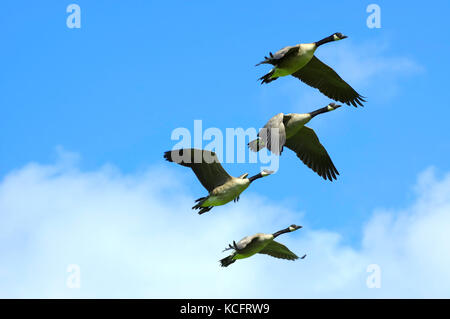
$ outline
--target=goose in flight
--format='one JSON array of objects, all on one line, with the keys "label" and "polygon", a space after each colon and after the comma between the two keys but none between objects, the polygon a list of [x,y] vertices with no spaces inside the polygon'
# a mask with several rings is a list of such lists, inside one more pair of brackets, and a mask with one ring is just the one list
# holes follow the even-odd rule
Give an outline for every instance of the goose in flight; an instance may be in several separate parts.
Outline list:
[{"label": "goose in flight", "polygon": [[302,228],[302,226],[292,225],[288,227],[272,234],[268,234],[258,233],[254,235],[245,237],[237,243],[233,240],[233,245],[231,245],[223,251],[230,250],[234,250],[233,253],[220,261],[221,267],[226,267],[233,263],[238,259],[242,259],[250,257],[257,253],[270,255],[272,257],[290,260],[295,260],[299,257],[291,251],[284,245],[274,240],[278,236],[285,233],[292,232],[298,229]]},{"label": "goose in flight", "polygon": [[265,60],[257,64],[271,64],[273,67],[270,72],[260,78],[262,84],[271,82],[282,76],[292,75],[311,87],[318,89],[322,93],[333,100],[357,107],[358,105],[362,106],[365,101],[363,97],[359,94],[336,73],[333,69],[322,62],[314,55],[315,50],[321,45],[329,42],[338,41],[348,37],[340,33],[335,33],[319,41],[311,43],[299,44],[292,46],[288,46],[278,51],[274,55],[270,52],[269,57],[265,57]]},{"label": "goose in flight", "polygon": [[320,114],[335,110],[341,106],[330,102],[327,106],[311,112],[303,114],[290,113],[288,114],[280,113],[272,117],[258,133],[258,138],[248,143],[249,148],[253,151],[257,152],[265,147],[274,154],[281,155],[283,148],[285,146],[294,151],[303,162],[306,165],[323,178],[333,181],[339,173],[333,163],[329,155],[313,130],[305,125],[314,117]]},{"label": "goose in flight", "polygon": [[191,168],[196,175],[201,184],[206,188],[209,193],[207,197],[202,197],[196,200],[197,204],[191,209],[198,209],[200,214],[207,212],[215,206],[223,205],[233,200],[236,202],[239,200],[239,195],[255,180],[272,174],[273,172],[265,170],[251,177],[247,178],[248,172],[236,178],[229,175],[221,165],[215,153],[210,151],[197,149],[181,149],[179,150],[168,151],[164,153],[164,157],[167,161],[176,163]]}]

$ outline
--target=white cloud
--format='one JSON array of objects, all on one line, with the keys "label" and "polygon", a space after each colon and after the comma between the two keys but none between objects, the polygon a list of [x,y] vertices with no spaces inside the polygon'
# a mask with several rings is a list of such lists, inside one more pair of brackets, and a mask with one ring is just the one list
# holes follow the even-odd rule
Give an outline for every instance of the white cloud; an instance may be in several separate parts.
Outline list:
[{"label": "white cloud", "polygon": [[386,80],[393,76],[398,77],[411,75],[424,71],[424,67],[417,63],[412,57],[393,55],[389,52],[390,46],[385,42],[376,41],[364,43],[360,45],[356,45],[350,41],[346,42],[343,41],[334,47],[328,46],[316,54],[326,63],[345,74],[349,82],[361,85],[366,85],[380,77]]},{"label": "white cloud", "polygon": [[[342,244],[343,234],[306,227],[279,239],[299,255],[307,253],[306,259],[294,262],[279,260],[261,254],[238,262],[225,269],[219,267],[218,260],[226,255],[220,251],[231,241],[256,232],[273,232],[292,223],[302,224],[303,212],[295,212],[249,191],[242,195],[240,203],[217,208],[200,217],[190,209],[194,198],[187,188],[189,181],[173,175],[182,168],[152,168],[136,175],[125,175],[110,165],[91,172],[80,171],[70,155],[68,160],[52,165],[30,164],[7,175],[0,184],[0,297],[302,297],[450,297],[450,257],[448,250],[450,243],[450,173],[438,180],[433,170],[428,170],[421,174],[416,188],[417,197],[411,205],[401,210],[376,210],[371,218],[362,228],[362,242],[355,247]],[[381,289],[367,289],[366,284],[368,264],[379,264],[382,272]],[[78,264],[81,268],[81,289],[66,288],[66,269],[69,264]]]}]

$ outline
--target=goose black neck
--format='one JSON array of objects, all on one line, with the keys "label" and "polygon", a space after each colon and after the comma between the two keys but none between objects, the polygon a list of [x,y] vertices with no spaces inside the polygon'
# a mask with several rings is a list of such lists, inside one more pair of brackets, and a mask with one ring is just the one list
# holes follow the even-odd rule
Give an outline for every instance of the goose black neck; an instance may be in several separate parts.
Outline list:
[{"label": "goose black neck", "polygon": [[320,114],[325,113],[331,111],[327,108],[329,107],[327,106],[316,110],[309,113],[311,117],[312,118]]},{"label": "goose black neck", "polygon": [[285,229],[278,231],[274,233],[273,232],[273,237],[275,238],[280,235],[285,233],[290,232],[289,228],[285,228]]},{"label": "goose black neck", "polygon": [[262,173],[258,173],[260,174],[257,174],[253,176],[249,177],[249,179],[250,183],[251,183],[255,180],[260,178],[263,177]]},{"label": "goose black neck", "polygon": [[317,42],[315,42],[316,46],[317,47],[318,47],[326,43],[334,41],[334,38],[332,34],[331,36],[329,36]]}]

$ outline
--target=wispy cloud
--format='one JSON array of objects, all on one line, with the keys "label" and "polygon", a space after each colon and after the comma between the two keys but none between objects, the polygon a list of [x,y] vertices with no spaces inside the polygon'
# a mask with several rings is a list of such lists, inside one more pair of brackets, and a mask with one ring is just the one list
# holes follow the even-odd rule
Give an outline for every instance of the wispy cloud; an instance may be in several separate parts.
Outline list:
[{"label": "wispy cloud", "polygon": [[[450,173],[439,179],[431,168],[422,173],[415,188],[417,197],[409,207],[393,210],[377,209],[366,225],[354,225],[361,228],[362,240],[358,248],[342,244],[343,234],[325,230],[313,229],[303,223],[303,212],[296,212],[250,192],[243,195],[239,203],[216,208],[203,216],[198,216],[190,208],[195,197],[174,174],[172,169],[154,167],[141,174],[125,175],[110,165],[92,172],[80,171],[73,159],[50,165],[30,164],[9,174],[0,184],[0,296],[5,297],[364,297],[449,297],[450,273],[450,233]],[[220,252],[229,242],[257,232],[272,232],[293,223],[303,224],[304,228],[279,239],[299,255],[307,253],[306,259],[293,262],[276,259],[261,255],[240,261],[225,269],[220,268],[217,261],[225,255]],[[81,289],[66,288],[66,266],[77,263],[81,269]],[[366,288],[367,269],[368,264],[378,264],[381,268],[381,289]]]},{"label": "wispy cloud", "polygon": [[316,54],[321,57],[323,61],[331,66],[341,74],[345,74],[345,78],[351,84],[365,86],[381,78],[385,80],[394,77],[396,81],[400,77],[413,75],[424,71],[424,67],[416,61],[411,56],[400,56],[390,53],[390,45],[386,42],[376,41],[363,43],[358,46],[349,40],[346,44],[343,40],[342,43],[338,43],[335,47],[324,48],[322,52]]}]

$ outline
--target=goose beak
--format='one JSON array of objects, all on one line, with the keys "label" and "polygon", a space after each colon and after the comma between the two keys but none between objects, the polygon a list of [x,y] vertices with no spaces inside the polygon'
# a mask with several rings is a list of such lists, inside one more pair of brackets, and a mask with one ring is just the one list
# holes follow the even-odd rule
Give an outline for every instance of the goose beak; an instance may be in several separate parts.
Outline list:
[{"label": "goose beak", "polygon": [[274,173],[274,171],[267,170],[263,170],[261,173],[262,176],[266,176],[270,175]]},{"label": "goose beak", "polygon": [[343,39],[349,38],[348,37],[348,36],[341,34],[343,33],[337,32],[336,33],[337,37],[342,40]]},{"label": "goose beak", "polygon": [[334,110],[342,106],[343,105],[336,104],[333,102],[334,103],[330,103],[328,106],[328,108],[331,112],[331,110]]},{"label": "goose beak", "polygon": [[342,34],[343,33],[338,32],[334,34],[335,40],[341,40],[347,38],[347,36]]}]

